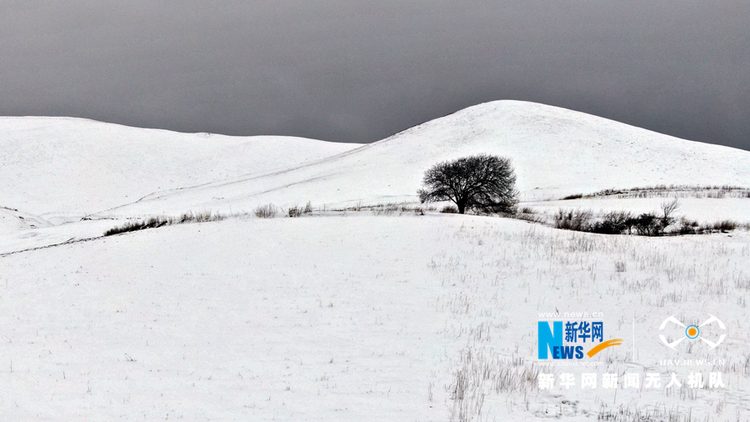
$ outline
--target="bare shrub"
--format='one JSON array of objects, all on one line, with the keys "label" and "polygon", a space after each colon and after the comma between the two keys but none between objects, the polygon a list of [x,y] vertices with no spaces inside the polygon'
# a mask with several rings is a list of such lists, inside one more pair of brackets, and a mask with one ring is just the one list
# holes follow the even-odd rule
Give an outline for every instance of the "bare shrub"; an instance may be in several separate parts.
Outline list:
[{"label": "bare shrub", "polygon": [[458,213],[458,208],[452,205],[447,205],[443,207],[440,212],[443,213]]},{"label": "bare shrub", "polygon": [[276,206],[272,204],[267,204],[265,205],[261,205],[257,207],[254,211],[255,217],[264,218],[274,218],[278,211]]},{"label": "bare shrub", "polygon": [[738,223],[735,222],[730,220],[725,220],[713,224],[711,227],[712,230],[720,231],[722,232],[726,232],[734,230],[738,227]]},{"label": "bare shrub", "polygon": [[595,223],[590,227],[592,232],[604,234],[622,234],[626,232],[630,232],[632,227],[632,216],[629,212],[621,211],[613,211],[604,215],[603,220]]},{"label": "bare shrub", "polygon": [[307,214],[311,214],[313,210],[312,206],[310,201],[308,201],[306,205],[304,207],[300,206],[296,206],[292,207],[289,208],[287,213],[289,217],[298,217]]},{"label": "bare shrub", "polygon": [[555,217],[555,228],[580,231],[590,231],[592,224],[591,225],[592,212],[587,210],[579,210],[571,211],[559,210],[557,215]]},{"label": "bare shrub", "polygon": [[682,218],[679,223],[677,233],[681,235],[699,234],[703,232],[703,229],[700,228],[698,222],[689,220],[685,218]]},{"label": "bare shrub", "polygon": [[673,216],[674,211],[679,208],[679,200],[675,199],[670,202],[666,202],[661,204],[662,213],[661,220],[661,228],[662,232],[666,230],[666,228],[672,224],[675,220]]},{"label": "bare shrub", "polygon": [[673,216],[674,211],[679,207],[679,203],[677,199],[673,200],[674,201],[662,203],[661,207],[662,213],[660,217],[653,213],[646,213],[640,214],[637,218],[628,220],[628,223],[635,227],[638,233],[638,234],[646,236],[660,236],[665,234],[667,228],[674,223],[675,219]]},{"label": "bare shrub", "polygon": [[616,262],[615,263],[615,268],[616,272],[626,272],[627,269],[625,261],[618,261]]},{"label": "bare shrub", "polygon": [[636,229],[639,235],[648,236],[658,236],[662,234],[663,230],[661,219],[655,215],[651,213],[643,213],[636,218],[632,221],[633,225]]}]

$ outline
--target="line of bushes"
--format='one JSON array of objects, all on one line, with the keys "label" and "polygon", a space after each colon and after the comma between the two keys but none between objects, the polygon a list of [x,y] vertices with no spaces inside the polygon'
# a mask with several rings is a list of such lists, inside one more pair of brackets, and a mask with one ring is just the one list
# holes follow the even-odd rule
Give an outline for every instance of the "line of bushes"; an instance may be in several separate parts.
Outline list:
[{"label": "line of bushes", "polygon": [[672,185],[668,186],[664,185],[659,185],[648,187],[639,187],[627,189],[606,189],[590,194],[574,194],[563,197],[562,200],[588,199],[614,196],[620,198],[682,197],[711,198],[723,198],[727,197],[736,198],[750,198],[750,189],[737,186],[723,185],[725,186]]},{"label": "line of bushes", "polygon": [[659,236],[665,234],[668,226],[672,224],[673,219],[663,216],[658,216],[652,213],[645,213],[635,216],[629,212],[623,211],[615,211],[607,213],[599,220],[595,221],[592,212],[584,210],[570,211],[559,210],[558,214],[555,217],[555,228],[606,234],[637,234],[647,236]]},{"label": "line of bushes", "polygon": [[662,204],[662,214],[646,213],[635,215],[626,211],[615,211],[609,212],[596,219],[590,210],[577,210],[573,211],[561,210],[554,216],[554,227],[562,229],[607,234],[635,234],[645,236],[700,234],[731,231],[737,229],[740,225],[733,221],[727,220],[705,225],[701,225],[697,222],[683,218],[678,220],[671,215],[678,207],[677,201]]},{"label": "line of bushes", "polygon": [[129,232],[161,227],[171,225],[189,223],[194,222],[198,223],[203,222],[224,220],[226,216],[216,213],[207,212],[195,213],[191,212],[185,213],[178,217],[171,217],[161,216],[151,217],[144,220],[130,221],[121,226],[115,227],[105,231],[104,236],[109,236]]},{"label": "line of bushes", "polygon": [[425,211],[434,211],[437,209],[433,206],[417,206],[407,203],[387,203],[372,205],[364,205],[359,203],[353,206],[342,208],[334,208],[327,210],[334,212],[356,212],[369,211],[378,216],[384,215],[388,216],[396,214],[401,215],[405,213],[423,215]]}]

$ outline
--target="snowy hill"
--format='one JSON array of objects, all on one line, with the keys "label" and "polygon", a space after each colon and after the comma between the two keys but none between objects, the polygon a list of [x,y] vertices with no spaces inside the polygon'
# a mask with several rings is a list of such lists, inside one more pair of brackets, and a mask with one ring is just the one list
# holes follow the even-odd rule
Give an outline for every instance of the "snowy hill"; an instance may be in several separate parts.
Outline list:
[{"label": "snowy hill", "polygon": [[79,217],[91,212],[135,201],[151,192],[188,187],[242,175],[256,175],[337,154],[360,146],[288,137],[232,137],[209,134],[185,134],[161,130],[141,129],[74,118],[0,117],[0,205],[36,215],[69,215]]},{"label": "snowy hill", "polygon": [[375,143],[309,164],[267,175],[226,180],[191,189],[152,195],[141,202],[104,213],[110,215],[172,214],[191,209],[207,209],[225,212],[231,210],[250,210],[262,203],[274,203],[280,206],[289,206],[310,201],[318,205],[346,205],[414,201],[425,170],[437,162],[477,153],[487,153],[511,157],[515,167],[522,199],[527,201],[560,198],[570,194],[585,193],[616,187],[633,187],[659,185],[750,185],[750,152],[675,138],[598,117],[550,106],[516,101],[497,101],[468,108],[451,115],[428,122]]},{"label": "snowy hill", "polygon": [[22,213],[15,209],[0,207],[0,235],[4,234],[13,233],[20,231],[33,229],[52,226],[50,223],[38,217]]},{"label": "snowy hill", "polygon": [[[691,236],[612,236],[560,230],[522,220],[431,212],[321,212],[320,206],[414,201],[424,170],[437,162],[479,152],[512,157],[526,207],[601,206],[649,211],[668,191],[644,199],[633,196],[540,201],[604,189],[660,185],[750,185],[750,152],[677,139],[588,115],[537,104],[503,101],[479,105],[362,147],[282,137],[237,138],[130,128],[76,119],[0,118],[0,328],[0,405],[6,420],[89,420],[488,421],[608,420],[735,421],[750,413],[750,314],[750,233],[746,230]],[[538,359],[538,323],[560,313],[596,312],[608,338],[623,342],[571,366]],[[255,218],[252,213],[204,223],[186,223],[104,237],[105,230],[123,224],[110,218],[199,211],[246,212],[261,204],[302,205],[311,200],[316,212],[297,218]],[[750,221],[745,188],[725,198],[715,190],[684,198],[684,204],[702,215]],[[658,338],[665,317],[698,324],[712,314],[726,324],[727,340],[714,350],[698,341],[717,338],[719,328],[701,325],[701,339],[687,339],[673,350]],[[722,384],[701,388],[696,372],[707,382],[721,375]],[[687,335],[682,326],[664,331],[670,338]],[[616,378],[615,388],[603,388],[604,376]],[[593,374],[599,388],[582,385]],[[542,388],[541,376],[555,381]]]}]

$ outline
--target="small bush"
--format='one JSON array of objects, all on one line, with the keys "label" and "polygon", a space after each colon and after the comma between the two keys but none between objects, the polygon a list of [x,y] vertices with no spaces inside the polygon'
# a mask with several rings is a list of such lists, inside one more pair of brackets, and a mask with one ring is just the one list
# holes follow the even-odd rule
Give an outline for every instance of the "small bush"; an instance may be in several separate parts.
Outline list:
[{"label": "small bush", "polygon": [[661,207],[662,211],[662,215],[660,218],[661,227],[662,231],[665,231],[667,227],[674,223],[675,219],[673,216],[674,211],[678,209],[680,205],[678,200],[674,198],[674,200],[670,202],[666,202],[662,203]]},{"label": "small bush", "polygon": [[678,228],[677,233],[681,235],[685,235],[698,234],[702,232],[703,230],[699,228],[698,222],[689,220],[683,217],[680,221]]},{"label": "small bush", "polygon": [[458,208],[455,206],[451,205],[447,205],[443,207],[440,212],[443,213],[458,213]]},{"label": "small bush", "polygon": [[291,217],[298,217],[303,215],[312,213],[313,209],[312,208],[311,202],[308,201],[306,205],[304,207],[298,206],[296,206],[289,208],[288,212],[288,216]]},{"label": "small bush", "polygon": [[666,233],[666,229],[676,220],[672,216],[673,212],[679,207],[679,202],[675,200],[671,202],[662,204],[662,215],[658,216],[652,213],[644,213],[640,215],[635,219],[629,221],[636,229],[638,234],[648,236],[660,236]]},{"label": "small bush", "polygon": [[629,212],[619,211],[620,212],[615,211],[605,214],[602,221],[597,222],[591,226],[591,231],[596,233],[607,234],[622,234],[626,232],[630,232],[632,227],[632,217]]},{"label": "small bush", "polygon": [[710,228],[717,231],[726,232],[735,230],[738,226],[739,225],[735,222],[730,220],[725,220],[713,224]]},{"label": "small bush", "polygon": [[591,221],[592,215],[591,211],[578,210],[572,211],[559,210],[557,215],[555,217],[555,228],[580,231],[590,231],[592,226]]},{"label": "small bush", "polygon": [[194,214],[194,218],[193,221],[198,222],[203,222],[214,221],[216,220],[210,211],[205,211],[205,212]]},{"label": "small bush", "polygon": [[254,211],[255,217],[264,218],[274,218],[278,211],[276,206],[272,204],[268,204],[266,205],[262,205],[257,207]]},{"label": "small bush", "polygon": [[662,228],[661,219],[655,215],[651,213],[643,213],[636,218],[631,221],[632,225],[636,228],[638,234],[646,236],[659,236],[662,232],[663,226]]}]

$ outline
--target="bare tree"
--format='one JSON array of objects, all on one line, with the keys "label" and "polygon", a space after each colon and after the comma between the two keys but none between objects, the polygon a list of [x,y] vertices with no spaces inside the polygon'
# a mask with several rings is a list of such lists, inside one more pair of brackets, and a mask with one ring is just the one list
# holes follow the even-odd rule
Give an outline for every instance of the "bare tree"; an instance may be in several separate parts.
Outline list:
[{"label": "bare tree", "polygon": [[672,224],[675,220],[672,215],[679,207],[679,203],[678,199],[674,199],[673,201],[669,202],[665,202],[661,204],[661,208],[663,214],[660,220],[661,220],[662,232],[668,226]]},{"label": "bare tree", "polygon": [[518,194],[515,188],[516,177],[510,159],[482,154],[440,163],[427,170],[423,180],[424,188],[418,191],[421,203],[428,202],[449,200],[456,204],[459,213],[463,214],[467,210],[474,210],[484,212],[514,212]]}]

